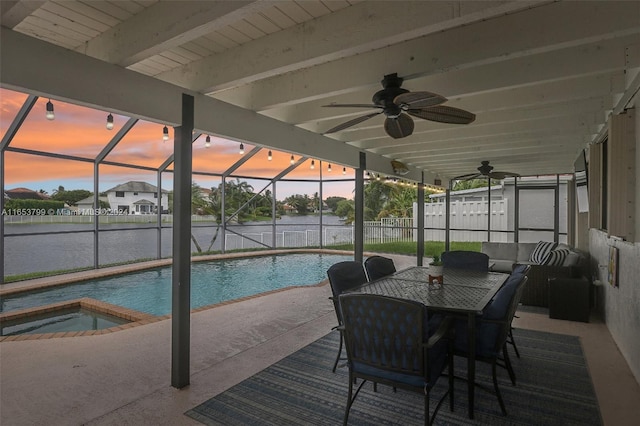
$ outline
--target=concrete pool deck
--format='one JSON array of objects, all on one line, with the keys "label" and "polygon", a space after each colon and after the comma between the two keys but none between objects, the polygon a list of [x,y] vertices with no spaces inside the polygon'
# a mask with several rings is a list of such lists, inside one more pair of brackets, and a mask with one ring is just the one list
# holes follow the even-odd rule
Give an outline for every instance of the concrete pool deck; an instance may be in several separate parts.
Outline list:
[{"label": "concrete pool deck", "polygon": [[[324,335],[335,325],[335,316],[330,299],[330,287],[326,285],[291,289],[199,311],[191,316],[191,384],[180,390],[170,387],[171,349],[171,323],[168,319],[114,333],[93,336],[2,342],[0,346],[0,425],[199,425],[183,413]],[[617,425],[634,424],[640,415],[640,389],[603,322],[579,323],[549,319],[543,314],[521,312],[514,326],[581,336],[605,424]],[[416,264],[414,257],[392,256],[398,269]]]},{"label": "concrete pool deck", "polygon": [[[97,312],[118,317],[128,321],[127,323],[109,328],[79,331],[65,331],[53,333],[33,334],[20,334],[4,336],[0,336],[0,341],[32,340],[65,337],[81,337],[111,333],[167,319],[170,315],[153,315],[110,304],[90,298],[85,298],[55,303],[48,305],[7,312],[0,312],[0,324],[22,318],[26,319],[46,313],[53,313],[69,305],[81,305]],[[0,285],[0,298],[25,292],[29,292],[52,288],[84,281],[104,278],[157,268],[172,266],[171,258],[130,264],[75,272],[68,274],[51,276]],[[264,250],[257,252],[241,252],[196,256],[192,257],[192,262],[201,262],[279,255],[296,254],[308,254],[353,255],[348,251],[317,249],[282,249],[278,250]],[[255,297],[251,295],[229,301],[225,301],[192,309],[192,312],[210,309],[228,303],[234,303]],[[282,291],[292,287],[274,289],[263,294]]]}]

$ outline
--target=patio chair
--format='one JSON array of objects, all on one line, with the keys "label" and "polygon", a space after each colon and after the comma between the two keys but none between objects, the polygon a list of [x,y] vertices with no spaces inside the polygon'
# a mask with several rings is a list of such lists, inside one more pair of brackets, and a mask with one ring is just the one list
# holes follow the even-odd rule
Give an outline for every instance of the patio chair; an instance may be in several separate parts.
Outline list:
[{"label": "patio chair", "polygon": [[333,301],[336,317],[339,325],[334,327],[331,330],[340,329],[340,341],[338,353],[334,363],[332,371],[335,372],[342,353],[343,341],[342,331],[339,327],[343,324],[341,312],[339,304],[339,296],[344,292],[358,287],[367,282],[367,278],[363,266],[360,262],[350,261],[344,261],[332,265],[327,271],[327,275],[330,283],[332,294],[331,300]]},{"label": "patio chair", "polygon": [[[513,268],[512,274],[519,274],[526,275],[532,267],[526,264],[516,264]],[[515,340],[513,336],[513,328],[514,327],[510,326],[509,335],[508,333],[507,343],[511,345],[514,349],[515,355],[516,353],[517,358],[520,358],[519,350],[518,349]],[[518,318],[518,316],[514,314],[514,318]]]},{"label": "patio chair", "polygon": [[396,272],[396,268],[392,259],[381,256],[371,256],[365,260],[364,265],[369,281],[373,281],[382,277],[390,275]]},{"label": "patio chair", "polygon": [[[522,294],[527,277],[521,274],[512,274],[507,281],[496,294],[484,311],[476,320],[476,350],[475,360],[491,363],[494,389],[503,415],[507,414],[497,381],[496,367],[499,365],[507,370],[513,385],[515,385],[515,375],[507,353],[506,342],[511,326],[511,322]],[[455,334],[454,353],[459,356],[468,357],[468,329],[466,320],[455,320]],[[482,385],[476,383],[475,385],[486,390]]]},{"label": "patio chair", "polygon": [[[430,336],[426,307],[419,302],[379,295],[363,294],[345,294],[340,297],[344,326],[344,335],[349,371],[348,399],[343,424],[347,425],[350,409],[366,381],[371,381],[375,384],[379,383],[402,389],[420,392],[424,395],[424,425],[431,424],[443,401],[449,395],[450,408],[453,412],[453,368],[452,339],[448,338],[452,318],[445,318],[435,332]],[[449,387],[438,403],[431,417],[429,415],[429,393],[447,366]],[[358,378],[363,379],[354,393],[354,386]]]},{"label": "patio chair", "polygon": [[453,268],[469,270],[484,271],[489,271],[489,256],[481,252],[467,251],[460,250],[458,251],[451,251],[443,252],[441,257],[444,268]]}]

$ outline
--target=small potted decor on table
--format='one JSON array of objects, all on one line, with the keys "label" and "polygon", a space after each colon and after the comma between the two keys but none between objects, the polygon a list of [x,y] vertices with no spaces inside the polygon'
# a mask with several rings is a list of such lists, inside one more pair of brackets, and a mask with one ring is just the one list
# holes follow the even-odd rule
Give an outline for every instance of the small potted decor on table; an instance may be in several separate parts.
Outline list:
[{"label": "small potted decor on table", "polygon": [[443,264],[440,255],[434,255],[432,260],[429,264],[429,274],[428,281],[429,285],[441,285],[443,282]]}]

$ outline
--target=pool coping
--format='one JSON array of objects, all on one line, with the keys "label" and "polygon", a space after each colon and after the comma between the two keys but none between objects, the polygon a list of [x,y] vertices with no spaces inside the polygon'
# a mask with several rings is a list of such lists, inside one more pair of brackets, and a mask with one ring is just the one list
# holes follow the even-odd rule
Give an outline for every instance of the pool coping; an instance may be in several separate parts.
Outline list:
[{"label": "pool coping", "polygon": [[[99,312],[106,313],[127,319],[127,315],[135,321],[113,327],[97,330],[92,330],[6,336],[0,336],[0,342],[32,340],[66,337],[75,337],[92,336],[108,334],[164,320],[170,319],[171,315],[156,316],[132,310],[89,298],[83,298],[11,312],[0,314],[0,318],[13,314],[23,316],[33,315],[61,308],[57,305],[66,305],[79,303]],[[70,284],[75,282],[129,273],[164,266],[172,265],[172,259],[157,260],[95,270],[83,271],[70,274],[41,278],[16,283],[4,284],[12,287],[0,290],[0,296]],[[288,249],[286,250],[272,250],[197,256],[192,256],[192,262],[251,257],[258,257],[282,254],[303,253],[345,254],[352,255],[351,251],[321,249]],[[276,293],[298,288],[320,287],[328,284],[328,280],[324,280],[316,284],[308,285],[294,285],[236,299],[221,302],[192,309],[191,314],[221,306],[228,305]],[[11,285],[22,283],[26,285]]]}]

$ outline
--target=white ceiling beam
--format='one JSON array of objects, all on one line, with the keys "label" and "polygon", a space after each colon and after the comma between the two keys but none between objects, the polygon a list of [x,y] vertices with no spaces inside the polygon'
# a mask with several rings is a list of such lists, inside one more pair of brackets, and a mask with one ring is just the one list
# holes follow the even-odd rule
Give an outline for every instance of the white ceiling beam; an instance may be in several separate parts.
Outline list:
[{"label": "white ceiling beam", "polygon": [[[123,115],[176,126],[181,123],[182,109],[181,100],[184,92],[195,97],[195,129],[200,132],[305,155],[355,168],[359,166],[360,150],[337,141],[318,135],[211,98],[158,80],[36,39],[1,27],[2,48],[0,52],[0,86],[6,88],[40,96],[45,96],[92,108],[107,110]],[[391,175],[392,169],[388,159],[374,154],[367,154],[368,168]],[[420,180],[421,171],[412,169],[406,178]]]},{"label": "white ceiling beam", "polygon": [[167,81],[203,93],[218,91],[319,64],[358,54],[445,29],[547,3],[546,1],[475,2],[417,2],[372,1],[362,2],[333,13],[260,38],[233,49],[161,74],[157,77]]},{"label": "white ceiling beam", "polygon": [[271,6],[266,2],[253,0],[249,1],[160,1],[118,25],[107,30],[78,49],[85,54],[110,63],[126,67],[163,52],[174,48],[233,23],[245,17]]},{"label": "white ceiling beam", "polygon": [[19,0],[15,1],[3,0],[0,3],[1,26],[12,29],[19,24],[36,10],[46,3],[46,0]]},{"label": "white ceiling beam", "polygon": [[[596,97],[570,101],[554,103],[549,105],[487,111],[478,113],[476,119],[476,125],[499,123],[512,123],[515,125],[520,121],[538,118],[582,115],[587,114],[597,115],[601,113],[610,102],[610,97]],[[453,125],[422,120],[415,120],[417,130],[413,132],[422,134],[424,138],[429,139],[429,132],[440,130],[450,130],[455,129]],[[317,123],[309,123],[298,127],[315,132],[321,132]],[[402,144],[405,140],[396,141]],[[323,123],[322,128],[327,128]],[[340,120],[334,122],[338,124]]]},{"label": "white ceiling beam", "polygon": [[[576,76],[569,74],[558,74],[555,79],[544,81],[536,80],[534,75],[525,73],[521,80],[509,67],[482,67],[473,71],[469,70],[457,71],[427,78],[418,90],[426,90],[452,96],[446,105],[458,107],[477,113],[484,111],[507,109],[515,105],[531,105],[605,94],[612,94],[612,83],[606,73],[612,73],[611,67],[599,65],[602,75],[595,74],[596,68],[592,69],[592,74]],[[294,124],[312,124],[320,132],[349,119],[373,111],[359,108],[331,108],[322,106],[330,103],[327,99],[261,112],[262,114]],[[352,98],[348,94],[330,99],[336,103],[370,103],[370,99],[361,99],[365,96]],[[475,79],[479,85],[476,90],[464,79]],[[345,132],[332,136],[341,139],[354,137]],[[620,69],[613,74],[623,77],[624,70]],[[439,92],[440,85],[447,87],[446,93]],[[370,122],[366,121],[361,126],[370,126]],[[474,73],[480,75],[489,77],[474,77]],[[504,75],[505,85],[501,84],[501,79]]]},{"label": "white ceiling beam", "polygon": [[[317,99],[323,99],[359,90],[366,90],[361,99],[354,99],[350,102],[369,102],[373,93],[381,88],[379,82],[385,73],[397,72],[407,79],[404,86],[411,90],[420,90],[423,86],[413,84],[413,80],[422,76],[435,74],[583,45],[640,33],[639,2],[561,2],[538,7],[521,13],[516,13],[433,34],[417,39],[293,72],[257,82],[250,87],[244,87],[215,94],[219,99],[254,110],[259,110]],[[550,17],[559,24],[550,24]],[[516,34],[519,36],[505,36],[505,34]]]},{"label": "white ceiling beam", "polygon": [[[465,106],[472,105],[471,111],[475,110],[474,106],[480,109],[484,104],[489,110],[507,112],[524,108],[541,108],[546,105],[551,106],[559,102],[581,101],[595,97],[601,97],[605,99],[610,96],[610,78],[588,77],[568,82],[555,82],[541,87],[535,86],[514,90],[508,90],[493,93],[489,96],[476,96],[471,99],[466,99]],[[461,137],[470,131],[465,129],[474,129],[482,124],[480,115],[479,120],[468,125],[431,126],[430,122],[423,120],[416,122],[416,128],[413,135],[402,139],[400,143],[412,143],[431,138],[438,138],[438,134],[448,135],[452,137]],[[337,138],[363,149],[372,149],[392,145],[392,140],[375,128],[340,133]],[[517,123],[512,123],[513,128],[517,128]],[[377,126],[382,126],[383,119],[380,123],[376,123]],[[578,90],[581,86],[585,90]],[[422,133],[423,128],[427,129]]]}]

